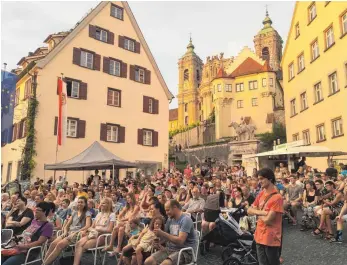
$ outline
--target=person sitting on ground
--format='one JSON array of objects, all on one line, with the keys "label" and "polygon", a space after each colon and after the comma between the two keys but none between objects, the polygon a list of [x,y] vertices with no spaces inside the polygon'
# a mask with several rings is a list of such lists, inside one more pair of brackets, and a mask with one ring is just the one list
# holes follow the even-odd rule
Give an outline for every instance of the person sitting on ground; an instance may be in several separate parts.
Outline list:
[{"label": "person sitting on ground", "polygon": [[51,244],[47,252],[43,263],[46,265],[52,264],[59,255],[67,246],[76,244],[78,237],[79,233],[87,230],[91,225],[91,215],[87,208],[87,199],[84,197],[80,197],[77,202],[77,210],[72,212],[71,216],[68,220],[66,224],[65,223],[63,229],[63,234],[55,239]]},{"label": "person sitting on ground", "polygon": [[306,183],[305,188],[303,195],[303,207],[304,213],[302,217],[301,227],[300,231],[305,231],[305,230],[310,227],[307,227],[307,221],[311,218],[313,217],[314,209],[318,202],[318,193],[315,185],[313,181],[310,181]]},{"label": "person sitting on ground", "polygon": [[16,235],[22,234],[23,231],[30,226],[31,223],[34,218],[34,214],[32,210],[26,207],[27,201],[27,199],[23,197],[19,197],[17,200],[16,206],[13,211],[9,216],[6,221],[6,229],[11,229],[13,230],[13,234]]},{"label": "person sitting on ground", "polygon": [[[53,226],[47,221],[47,217],[50,211],[51,207],[47,202],[41,202],[36,206],[35,217],[31,224],[27,229],[23,231],[20,242],[14,247],[10,249],[2,250],[1,257],[1,264],[6,265],[23,264],[26,260],[27,253],[30,248],[38,246],[42,246],[48,239],[52,237],[53,231]],[[29,261],[34,259],[40,254],[39,250],[34,250],[30,252]]]},{"label": "person sitting on ground", "polygon": [[[179,255],[179,250],[186,247],[191,247],[196,250],[197,239],[193,223],[190,217],[182,213],[179,202],[175,200],[169,200],[165,205],[165,209],[169,218],[165,225],[165,230],[159,229],[161,228],[156,228],[153,230],[155,235],[161,239],[166,241],[166,248],[153,253],[150,257],[145,260],[145,265],[152,265],[161,264],[170,265],[177,264]],[[189,252],[183,252],[180,257],[179,264],[186,264],[192,262],[193,258],[193,253]]]},{"label": "person sitting on ground", "polygon": [[153,244],[156,238],[157,238],[153,231],[155,229],[159,229],[164,230],[164,219],[160,216],[155,216],[151,221],[148,227],[145,228],[140,234],[129,239],[128,245],[124,247],[122,251],[122,255],[119,262],[123,261],[126,265],[135,264],[143,264],[143,260],[150,256],[153,249]]},{"label": "person sitting on ground", "polygon": [[204,209],[205,204],[205,200],[204,199],[200,197],[200,193],[199,188],[195,186],[192,190],[192,198],[182,207],[182,211],[190,214],[193,221],[197,220],[196,219],[197,213],[202,213]]},{"label": "person sitting on ground", "polygon": [[[332,220],[336,219],[334,218],[339,215],[343,206],[343,195],[340,191],[336,190],[335,182],[331,181],[327,181],[325,184],[327,190],[330,192],[331,196],[330,198],[325,200],[323,205],[322,206],[322,212],[321,214],[319,227],[314,231],[312,233],[314,236],[322,234],[326,231],[326,237],[324,237],[328,240],[330,240],[335,237],[334,236],[332,229],[331,221]],[[323,230],[326,229],[325,231]]]},{"label": "person sitting on ground", "polygon": [[[81,232],[81,239],[76,243],[74,259],[74,265],[80,265],[81,258],[84,251],[90,248],[94,248],[96,245],[98,236],[107,233],[111,233],[114,226],[116,220],[115,215],[112,211],[112,201],[108,198],[104,198],[101,202],[100,207],[101,211],[96,217],[91,227],[85,231]],[[104,238],[99,242],[101,245],[105,243]]]},{"label": "person sitting on ground", "polygon": [[287,213],[288,217],[292,220],[294,226],[297,224],[297,214],[298,210],[301,205],[302,201],[302,197],[303,191],[301,186],[297,184],[296,183],[297,179],[297,175],[291,175],[290,178],[290,184],[287,189],[286,195],[286,199],[284,203],[284,208]]}]

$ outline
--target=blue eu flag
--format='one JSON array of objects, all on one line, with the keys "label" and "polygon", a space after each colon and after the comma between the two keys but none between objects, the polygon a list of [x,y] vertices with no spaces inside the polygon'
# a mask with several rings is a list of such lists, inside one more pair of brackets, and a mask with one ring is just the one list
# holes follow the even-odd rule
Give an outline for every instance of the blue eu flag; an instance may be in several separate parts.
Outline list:
[{"label": "blue eu flag", "polygon": [[15,74],[2,70],[1,73],[1,147],[12,141],[12,131],[14,112],[14,108],[16,88],[17,77]]}]

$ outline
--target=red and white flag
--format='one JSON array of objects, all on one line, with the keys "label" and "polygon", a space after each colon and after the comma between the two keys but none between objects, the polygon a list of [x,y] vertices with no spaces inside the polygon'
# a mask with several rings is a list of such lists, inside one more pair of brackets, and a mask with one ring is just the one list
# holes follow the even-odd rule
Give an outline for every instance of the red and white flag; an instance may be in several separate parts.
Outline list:
[{"label": "red and white flag", "polygon": [[67,94],[66,83],[59,76],[58,81],[58,85],[59,103],[58,107],[59,107],[58,111],[59,111],[58,115],[57,134],[57,141],[58,145],[63,145],[65,141],[67,133]]}]

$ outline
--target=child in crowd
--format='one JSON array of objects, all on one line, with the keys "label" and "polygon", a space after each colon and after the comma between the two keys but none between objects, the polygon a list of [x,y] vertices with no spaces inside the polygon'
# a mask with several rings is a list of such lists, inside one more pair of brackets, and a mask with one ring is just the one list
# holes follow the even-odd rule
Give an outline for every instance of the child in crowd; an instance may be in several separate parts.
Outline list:
[{"label": "child in crowd", "polygon": [[157,238],[153,231],[155,229],[160,229],[164,230],[164,219],[160,216],[155,216],[152,220],[149,226],[145,228],[142,232],[137,235],[131,237],[127,245],[123,249],[121,257],[118,264],[119,265],[121,264],[122,260],[127,264],[130,264],[130,259],[135,253],[137,264],[143,264],[143,254],[151,253],[153,247],[160,248],[159,243],[155,247],[153,244]]}]

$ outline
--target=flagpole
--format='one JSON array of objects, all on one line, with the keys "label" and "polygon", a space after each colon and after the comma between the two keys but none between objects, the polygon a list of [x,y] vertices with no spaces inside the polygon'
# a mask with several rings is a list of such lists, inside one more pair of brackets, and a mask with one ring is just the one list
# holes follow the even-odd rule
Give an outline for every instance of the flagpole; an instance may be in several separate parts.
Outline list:
[{"label": "flagpole", "polygon": [[[59,135],[58,130],[57,131],[56,147],[55,159],[55,163],[57,163],[58,147],[58,143]],[[59,91],[58,95],[58,99],[59,105],[61,100],[62,100],[61,97],[61,91]],[[56,170],[54,170],[54,183],[56,179]],[[63,82],[63,76],[64,76],[62,72],[61,74],[61,79]],[[57,129],[59,129],[60,130],[58,127],[59,125],[59,124],[58,122],[57,127]],[[59,118],[59,113],[58,116]]]}]

